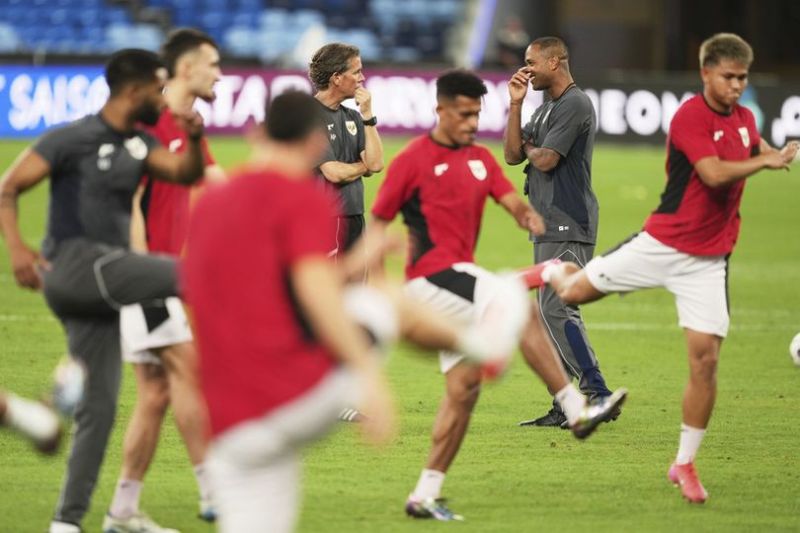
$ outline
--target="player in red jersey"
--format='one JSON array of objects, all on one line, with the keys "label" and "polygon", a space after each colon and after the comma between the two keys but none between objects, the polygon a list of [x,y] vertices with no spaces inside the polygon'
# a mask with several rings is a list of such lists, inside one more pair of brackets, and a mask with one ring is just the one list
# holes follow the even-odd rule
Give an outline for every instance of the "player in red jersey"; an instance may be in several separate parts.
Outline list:
[{"label": "player in red jersey", "polygon": [[[208,404],[213,437],[208,462],[219,512],[218,524],[222,532],[268,531],[280,533],[292,530],[298,514],[300,449],[332,427],[344,402],[355,402],[368,416],[359,427],[373,439],[384,443],[393,433],[393,408],[378,359],[371,353],[366,335],[348,318],[343,306],[341,273],[327,256],[335,219],[332,199],[315,184],[310,170],[327,145],[321,114],[311,95],[291,91],[274,98],[266,117],[267,145],[258,162],[245,169],[227,184],[205,194],[193,212],[182,271],[187,302],[192,310],[201,360],[202,388]],[[362,400],[352,397],[360,391]]]},{"label": "player in red jersey", "polygon": [[[158,532],[163,530],[138,508],[144,476],[154,455],[167,406],[172,405],[177,426],[186,446],[197,480],[200,497],[200,518],[209,521],[214,519],[210,488],[204,466],[207,444],[207,417],[197,383],[197,357],[181,301],[177,298],[169,298],[163,307],[145,311],[141,305],[124,306],[120,313],[123,360],[133,364],[137,387],[137,401],[124,438],[122,467],[116,490],[103,526],[104,531],[120,533],[130,531]],[[210,102],[214,97],[214,85],[221,75],[217,45],[208,35],[193,29],[179,29],[172,33],[162,47],[162,55],[170,75],[165,91],[167,106],[162,112],[157,124],[147,130],[172,152],[182,153],[187,144],[186,135],[174,116],[192,109],[198,97]],[[145,177],[135,200],[131,242],[137,250],[180,256],[188,227],[190,199],[203,184],[191,188],[160,183]],[[205,166],[204,182],[221,180],[225,176],[210,154],[206,140],[201,140]]]},{"label": "player in red jersey", "polygon": [[740,225],[739,206],[746,179],[761,169],[785,169],[798,151],[798,143],[792,142],[779,151],[771,147],[760,137],[752,112],[737,103],[747,84],[748,72],[753,56],[750,46],[735,34],[712,35],[700,48],[700,62],[703,91],[680,106],[671,123],[667,144],[667,183],[659,206],[646,220],[642,231],[612,251],[591,261],[582,271],[573,263],[547,266],[542,274],[569,305],[594,301],[612,292],[624,292],[662,286],[675,295],[680,325],[684,330],[688,349],[690,376],[683,398],[683,419],[677,456],[668,473],[669,480],[681,487],[683,496],[691,502],[702,503],[708,498],[694,467],[694,460],[710,418],[716,395],[716,371],[721,343],[728,330],[727,272],[728,260],[737,239]]},{"label": "player in red jersey", "polygon": [[[515,191],[488,150],[474,143],[482,97],[487,92],[484,83],[471,72],[456,70],[443,74],[437,81],[437,104],[438,124],[429,135],[414,139],[392,162],[372,210],[376,226],[385,227],[400,211],[409,230],[411,242],[406,270],[407,293],[463,324],[474,324],[493,314],[502,316],[510,310],[496,290],[503,279],[474,265],[474,254],[486,199],[490,196],[512,215],[520,227],[538,234],[544,230],[542,219]],[[433,446],[417,485],[407,501],[406,512],[412,517],[459,521],[462,517],[449,510],[440,494],[445,475],[461,444],[480,390],[481,369],[464,361],[461,353],[440,352],[440,365],[446,379],[446,392],[433,427]],[[586,438],[624,399],[624,389],[591,406],[568,379],[534,305],[523,334],[522,349],[526,359],[564,408],[569,424],[577,437]]]}]

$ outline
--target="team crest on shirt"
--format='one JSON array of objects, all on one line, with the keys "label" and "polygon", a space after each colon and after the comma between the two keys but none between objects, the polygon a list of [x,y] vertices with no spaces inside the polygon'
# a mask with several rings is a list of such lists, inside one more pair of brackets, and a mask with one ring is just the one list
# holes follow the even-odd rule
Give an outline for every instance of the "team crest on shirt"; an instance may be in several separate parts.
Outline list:
[{"label": "team crest on shirt", "polygon": [[183,140],[179,138],[178,139],[174,139],[169,143],[168,150],[173,153],[176,153],[182,145],[183,144]]},{"label": "team crest on shirt", "polygon": [[470,169],[472,173],[475,178],[481,181],[485,180],[487,176],[487,170],[482,160],[468,160],[467,162]]},{"label": "team crest on shirt", "polygon": [[750,142],[749,131],[746,127],[740,127],[739,126],[738,131],[740,134],[744,147],[748,147],[750,146]]},{"label": "team crest on shirt", "polygon": [[441,163],[434,166],[434,173],[437,177],[442,175],[449,167],[450,166],[446,163]]},{"label": "team crest on shirt", "polygon": [[357,129],[356,124],[354,121],[345,121],[345,125],[348,132],[354,137],[357,133]]},{"label": "team crest on shirt", "polygon": [[148,151],[147,145],[144,142],[139,136],[135,136],[126,140],[124,143],[125,148],[133,158],[139,160],[143,160],[147,157]]}]

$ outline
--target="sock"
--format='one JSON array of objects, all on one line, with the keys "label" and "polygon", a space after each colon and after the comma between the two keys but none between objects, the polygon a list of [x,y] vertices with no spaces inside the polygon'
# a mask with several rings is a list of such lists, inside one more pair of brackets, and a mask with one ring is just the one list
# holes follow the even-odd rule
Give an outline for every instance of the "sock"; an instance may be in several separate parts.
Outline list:
[{"label": "sock", "polygon": [[427,469],[423,469],[415,489],[412,495],[415,499],[423,500],[429,498],[439,498],[441,490],[445,477],[445,473],[439,471]]},{"label": "sock", "polygon": [[113,499],[108,513],[115,518],[124,520],[129,518],[139,512],[139,502],[142,485],[142,481],[124,479],[120,479],[117,484]]},{"label": "sock", "polygon": [[574,424],[580,416],[581,412],[586,404],[586,400],[582,393],[571,383],[570,383],[555,394],[555,398],[560,405],[570,425]]},{"label": "sock", "polygon": [[679,448],[675,462],[680,465],[693,462],[704,436],[706,430],[692,427],[682,423],[679,444]]},{"label": "sock", "polygon": [[541,287],[550,281],[553,272],[561,262],[559,259],[551,259],[526,268],[519,271],[519,274],[523,282],[530,289],[538,288]]},{"label": "sock", "polygon": [[38,441],[44,441],[52,438],[58,433],[59,421],[57,416],[46,407],[40,403],[19,397],[13,394],[8,394],[6,398],[6,411],[3,418],[5,424],[29,438]]},{"label": "sock", "polygon": [[197,483],[201,501],[211,501],[211,490],[210,481],[204,463],[201,463],[193,467]]}]

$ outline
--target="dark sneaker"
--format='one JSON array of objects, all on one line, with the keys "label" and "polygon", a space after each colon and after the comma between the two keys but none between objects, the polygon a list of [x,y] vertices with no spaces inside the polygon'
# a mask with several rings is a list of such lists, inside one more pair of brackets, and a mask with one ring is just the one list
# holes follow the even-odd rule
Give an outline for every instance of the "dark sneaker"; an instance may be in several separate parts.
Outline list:
[{"label": "dark sneaker", "polygon": [[583,409],[579,418],[570,428],[577,439],[584,439],[591,435],[600,423],[610,420],[613,413],[619,409],[626,399],[628,389],[620,388],[610,395],[597,400],[593,403],[587,402]]},{"label": "dark sneaker", "polygon": [[568,422],[565,415],[559,406],[554,405],[548,413],[538,418],[519,422],[518,426],[529,426],[552,427],[564,427],[562,426]]},{"label": "dark sneaker", "polygon": [[405,511],[408,516],[419,519],[432,519],[442,521],[464,521],[463,516],[453,513],[447,506],[446,498],[429,498],[421,500],[409,497],[405,506]]}]

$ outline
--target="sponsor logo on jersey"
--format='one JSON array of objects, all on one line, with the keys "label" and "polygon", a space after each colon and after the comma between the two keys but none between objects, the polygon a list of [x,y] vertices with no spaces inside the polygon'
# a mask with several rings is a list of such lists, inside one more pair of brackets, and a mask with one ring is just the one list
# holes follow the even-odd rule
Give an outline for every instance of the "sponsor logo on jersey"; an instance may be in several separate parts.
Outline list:
[{"label": "sponsor logo on jersey", "polygon": [[472,173],[475,178],[481,181],[485,180],[487,176],[487,170],[482,160],[468,160],[468,165]]},{"label": "sponsor logo on jersey", "polygon": [[114,145],[109,143],[104,143],[99,147],[98,152],[98,160],[97,165],[99,170],[105,171],[110,169],[111,165],[110,157],[113,153],[115,149]]},{"label": "sponsor logo on jersey", "polygon": [[738,131],[741,137],[744,147],[748,147],[750,146],[750,142],[749,131],[746,127],[740,127],[739,126]]},{"label": "sponsor logo on jersey", "polygon": [[356,122],[352,121],[345,121],[345,125],[347,130],[352,136],[356,136],[357,132]]},{"label": "sponsor logo on jersey", "polygon": [[139,136],[136,136],[125,140],[124,145],[126,149],[133,158],[139,160],[143,160],[147,157],[148,151],[147,145],[144,142]]},{"label": "sponsor logo on jersey", "polygon": [[442,175],[449,167],[450,166],[446,163],[441,163],[434,166],[434,173],[437,177]]}]

